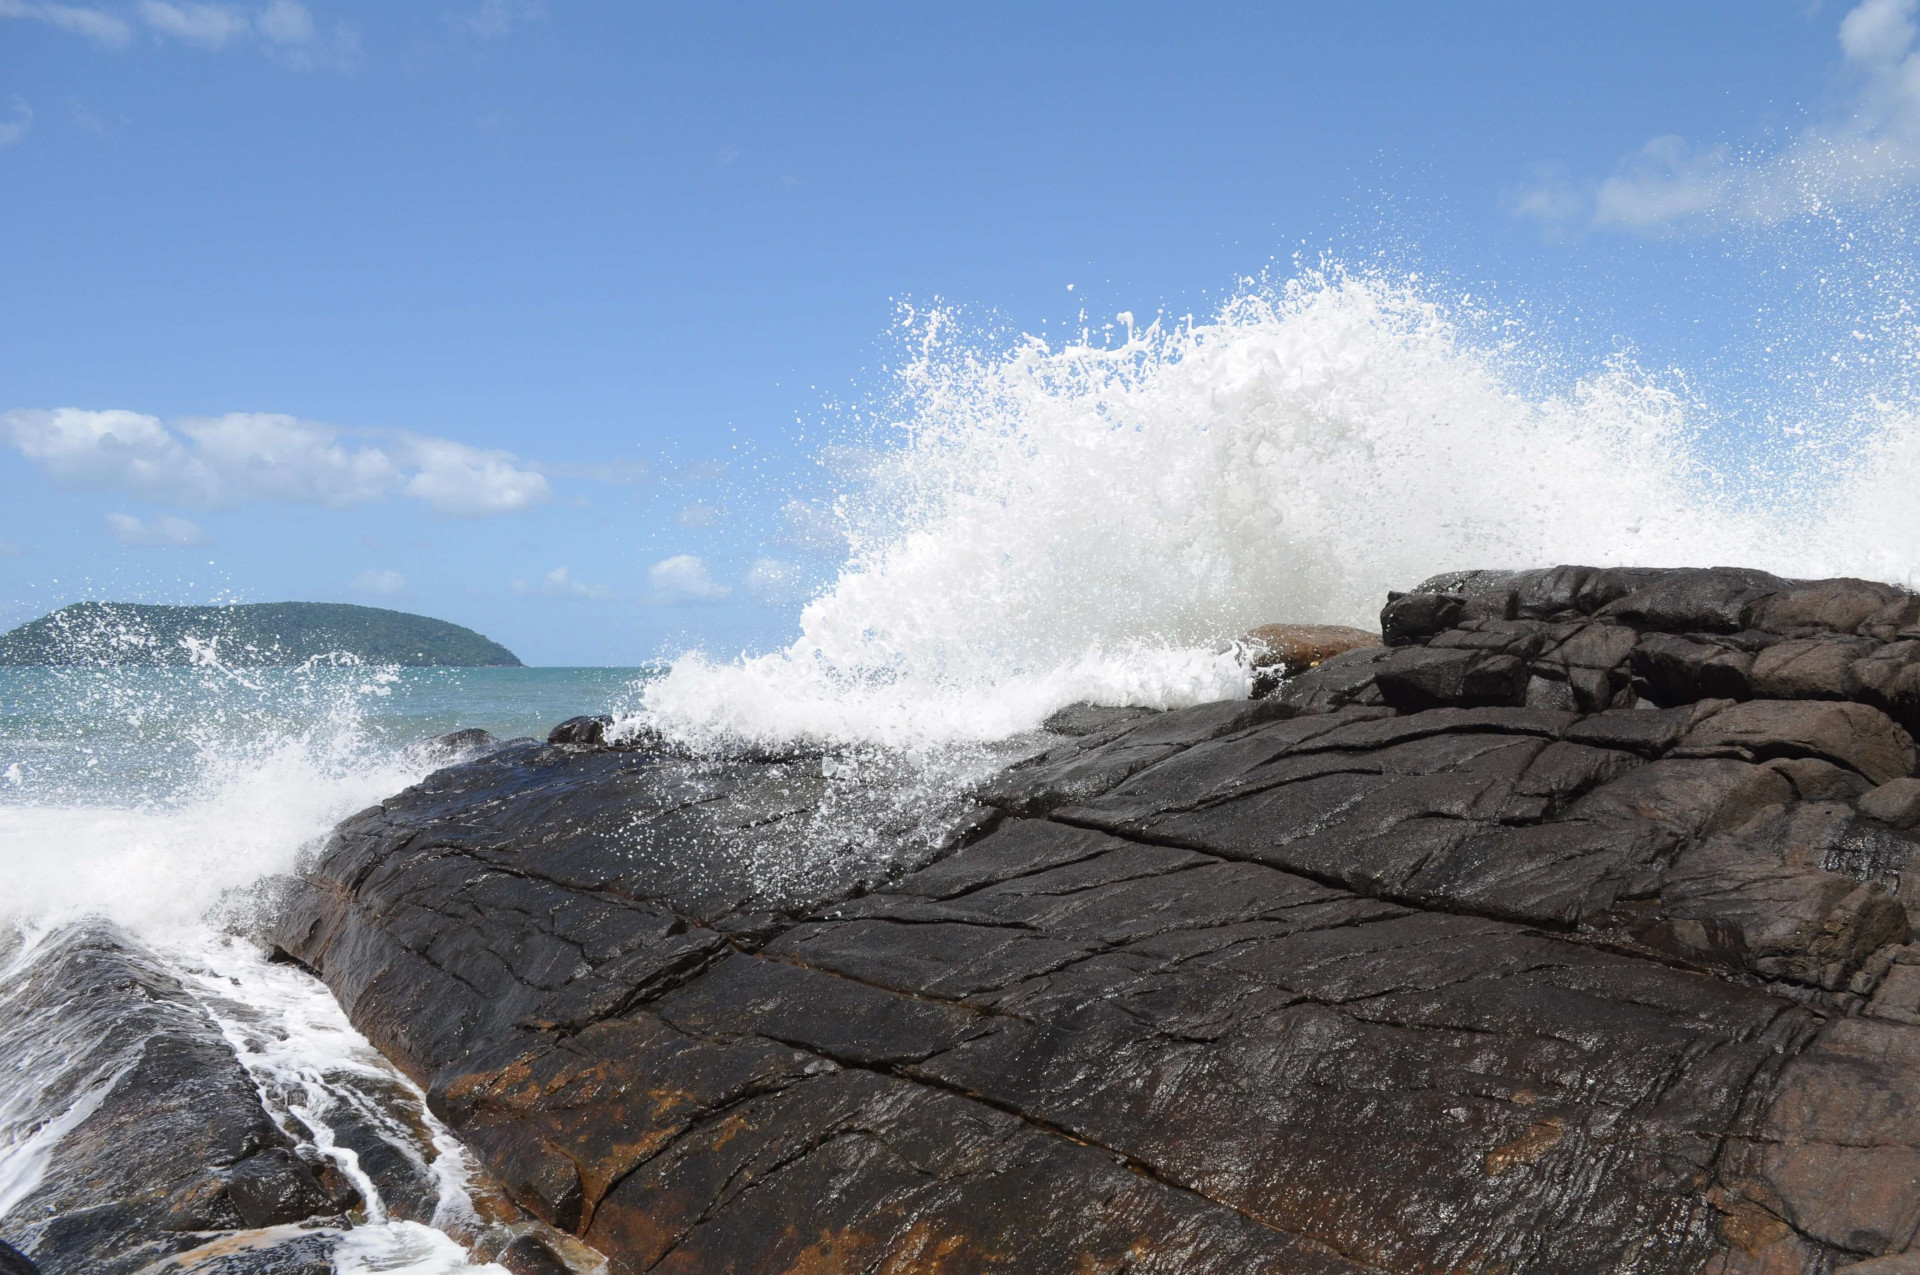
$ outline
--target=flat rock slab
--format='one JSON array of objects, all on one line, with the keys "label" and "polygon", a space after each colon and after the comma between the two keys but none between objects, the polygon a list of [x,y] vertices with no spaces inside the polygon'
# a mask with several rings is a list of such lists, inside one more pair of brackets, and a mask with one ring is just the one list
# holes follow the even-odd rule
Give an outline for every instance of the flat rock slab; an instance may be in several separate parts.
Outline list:
[{"label": "flat rock slab", "polygon": [[806,846],[793,820],[820,799],[819,768],[775,758],[707,762],[579,744],[510,747],[447,771],[343,825],[286,912],[278,941],[331,983],[361,1029],[429,1089],[430,1101],[526,1209],[599,1247],[616,1271],[1818,1272],[1908,1259],[1920,1218],[1920,948],[1911,945],[1919,840],[1903,824],[1914,749],[1882,668],[1920,613],[1891,586],[1727,572],[1568,569],[1458,573],[1394,598],[1381,617],[1388,646],[1335,655],[1262,699],[1153,714],[1063,713],[1051,745],[987,783],[955,834],[932,843],[912,820],[867,820],[864,843],[785,890],[770,885],[767,854]]}]

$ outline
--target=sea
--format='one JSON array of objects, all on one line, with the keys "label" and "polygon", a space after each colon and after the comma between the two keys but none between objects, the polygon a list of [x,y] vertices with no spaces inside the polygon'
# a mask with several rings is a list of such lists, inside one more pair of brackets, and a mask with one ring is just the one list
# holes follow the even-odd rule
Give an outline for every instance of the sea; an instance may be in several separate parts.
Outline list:
[{"label": "sea", "polygon": [[[909,338],[832,491],[789,501],[793,534],[830,541],[837,570],[791,614],[791,640],[751,656],[688,651],[655,667],[626,669],[384,669],[337,662],[287,670],[222,667],[0,669],[0,1018],[22,972],[63,928],[101,917],[136,937],[203,996],[276,1112],[350,1176],[354,1154],[330,1123],[375,1108],[400,1153],[431,1167],[441,1195],[428,1223],[391,1217],[375,1195],[336,1264],[341,1271],[441,1272],[477,1264],[472,1164],[410,1085],[355,1033],[324,988],[296,968],[265,961],[240,923],[262,880],[294,870],[336,821],[412,783],[445,760],[423,744],[456,728],[538,737],[567,715],[606,712],[622,731],[643,724],[695,749],[796,742],[918,770],[950,788],[1006,741],[1072,702],[1168,707],[1247,695],[1251,678],[1237,636],[1273,620],[1371,624],[1387,592],[1449,569],[1557,564],[1744,565],[1802,577],[1857,575],[1912,586],[1920,569],[1920,411],[1907,382],[1920,340],[1904,274],[1877,293],[1894,299],[1834,327],[1832,358],[1757,370],[1776,384],[1765,409],[1711,394],[1672,368],[1642,368],[1624,348],[1576,359],[1529,338],[1524,322],[1444,283],[1322,265],[1241,286],[1203,318],[1120,316],[1109,335],[983,335],[937,309],[902,320]],[[0,1236],[107,1075],[69,1076],[61,1053],[0,1039]]]},{"label": "sea", "polygon": [[[471,1158],[425,1106],[424,1095],[356,1032],[323,984],[294,966],[270,963],[259,945],[258,883],[293,870],[337,821],[398,791],[450,760],[429,742],[451,731],[481,728],[500,740],[539,735],[570,715],[621,709],[657,671],[641,668],[372,668],[341,661],[298,668],[245,668],[210,662],[196,666],[0,668],[0,1238],[20,1237],[34,1221],[13,1211],[41,1185],[57,1140],[89,1114],[125,1064],[128,1053],[66,1038],[57,1014],[21,1015],[7,1003],[29,989],[32,968],[69,928],[103,920],[143,945],[214,1020],[245,1065],[276,1121],[355,1184],[365,1205],[332,1259],[340,1272],[505,1271],[470,1255],[487,1247],[490,1210],[475,1206]],[[416,1171],[399,1179],[430,1184],[435,1201],[399,1218],[365,1164],[376,1158],[408,1162]]]}]

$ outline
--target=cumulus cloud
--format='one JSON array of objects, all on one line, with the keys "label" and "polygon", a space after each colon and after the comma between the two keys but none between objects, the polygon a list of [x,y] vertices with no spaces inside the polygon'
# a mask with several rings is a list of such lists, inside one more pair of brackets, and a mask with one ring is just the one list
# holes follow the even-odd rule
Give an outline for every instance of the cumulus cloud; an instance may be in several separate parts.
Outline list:
[{"label": "cumulus cloud", "polygon": [[360,572],[350,583],[351,590],[359,594],[390,600],[409,596],[410,590],[407,582],[400,572],[389,569],[370,569]]},{"label": "cumulus cloud", "polygon": [[448,440],[416,435],[402,435],[394,450],[402,465],[414,470],[406,480],[405,495],[421,500],[442,514],[463,517],[480,517],[527,510],[549,499],[552,492],[544,476],[521,464],[511,453],[495,450],[484,451]]},{"label": "cumulus cloud", "polygon": [[1741,152],[1725,144],[1696,146],[1675,135],[1656,137],[1622,159],[1611,176],[1581,185],[1549,173],[1517,191],[1511,202],[1513,211],[1556,228],[1617,229],[1647,233],[1738,224],[1764,224],[1874,202],[1920,187],[1920,55],[1915,0],[1862,0],[1841,19],[1838,34],[1841,55],[1855,82],[1847,113],[1838,121],[1806,128],[1779,147]]},{"label": "cumulus cloud", "polygon": [[157,33],[210,48],[219,48],[249,33],[252,25],[247,15],[236,6],[208,3],[175,3],[170,0],[141,0],[136,9],[142,20]]},{"label": "cumulus cloud", "polygon": [[238,413],[164,423],[155,417],[130,411],[67,409],[0,412],[0,442],[12,446],[62,485],[117,491],[159,503],[201,509],[229,508],[259,502],[343,508],[395,497],[415,498],[444,516],[473,518],[527,510],[552,498],[546,478],[510,454],[401,430],[356,434],[282,414]]},{"label": "cumulus cloud", "polygon": [[123,545],[154,547],[182,547],[205,544],[207,538],[200,527],[188,520],[176,516],[162,514],[145,523],[138,517],[122,513],[111,513],[105,516],[117,542]]},{"label": "cumulus cloud", "polygon": [[0,122],[0,148],[12,145],[22,140],[30,130],[34,116],[30,106],[21,98],[15,96],[12,100],[12,119]]},{"label": "cumulus cloud", "polygon": [[57,3],[33,3],[26,0],[0,0],[0,18],[12,18],[38,21],[63,31],[92,39],[107,47],[124,47],[132,38],[132,27],[121,18],[95,8]]},{"label": "cumulus cloud", "polygon": [[[539,591],[547,596],[566,596],[587,598],[597,600],[609,600],[616,596],[611,588],[603,584],[585,582],[573,578],[568,567],[560,566],[546,573],[540,582]],[[525,593],[529,591],[526,580],[514,580],[511,585],[515,593]]]},{"label": "cumulus cloud", "polygon": [[656,564],[648,571],[648,583],[652,592],[651,600],[657,605],[676,605],[720,602],[731,595],[731,588],[713,580],[701,558],[691,555],[676,555]]},{"label": "cumulus cloud", "polygon": [[468,36],[482,40],[500,39],[510,34],[514,26],[524,21],[535,20],[544,16],[544,5],[535,0],[483,0],[475,7],[449,14],[448,19],[455,29]]},{"label": "cumulus cloud", "polygon": [[798,566],[775,559],[763,557],[754,561],[741,582],[747,591],[763,604],[772,605],[796,600],[801,596],[802,580]]},{"label": "cumulus cloud", "polygon": [[299,45],[312,42],[318,35],[311,15],[304,5],[292,0],[272,0],[254,21],[261,36],[273,43],[283,45]]}]

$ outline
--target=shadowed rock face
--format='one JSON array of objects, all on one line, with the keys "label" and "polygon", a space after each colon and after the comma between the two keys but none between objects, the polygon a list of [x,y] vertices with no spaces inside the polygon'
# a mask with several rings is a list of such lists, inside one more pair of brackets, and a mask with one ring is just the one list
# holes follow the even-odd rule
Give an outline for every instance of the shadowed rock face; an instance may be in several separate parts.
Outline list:
[{"label": "shadowed rock face", "polygon": [[450,770],[343,825],[281,922],[281,946],[325,976],[360,1027],[407,1070],[523,1206],[605,1251],[615,1271],[1822,1272],[1910,1252],[1920,1227],[1920,945],[1912,946],[1914,729],[1920,720],[1920,600],[1881,584],[1783,581],[1759,572],[1564,569],[1448,576],[1391,599],[1381,619],[1389,646],[1337,655],[1263,699],[1152,715],[1065,714],[1054,747],[989,782],[962,835],[916,852],[895,832],[784,894],[737,846],[770,843],[817,762],[683,759],[586,743],[514,746]]}]

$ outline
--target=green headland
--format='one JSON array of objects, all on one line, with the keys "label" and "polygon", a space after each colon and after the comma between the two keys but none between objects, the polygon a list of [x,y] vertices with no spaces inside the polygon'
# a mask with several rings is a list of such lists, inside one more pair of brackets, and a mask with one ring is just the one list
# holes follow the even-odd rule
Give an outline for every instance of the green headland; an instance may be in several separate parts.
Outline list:
[{"label": "green headland", "polygon": [[43,665],[182,665],[214,661],[225,665],[288,666],[345,659],[378,665],[483,667],[521,667],[515,654],[471,629],[437,619],[397,611],[346,604],[289,602],[220,606],[175,606],[81,601],[0,635],[0,666]]}]

